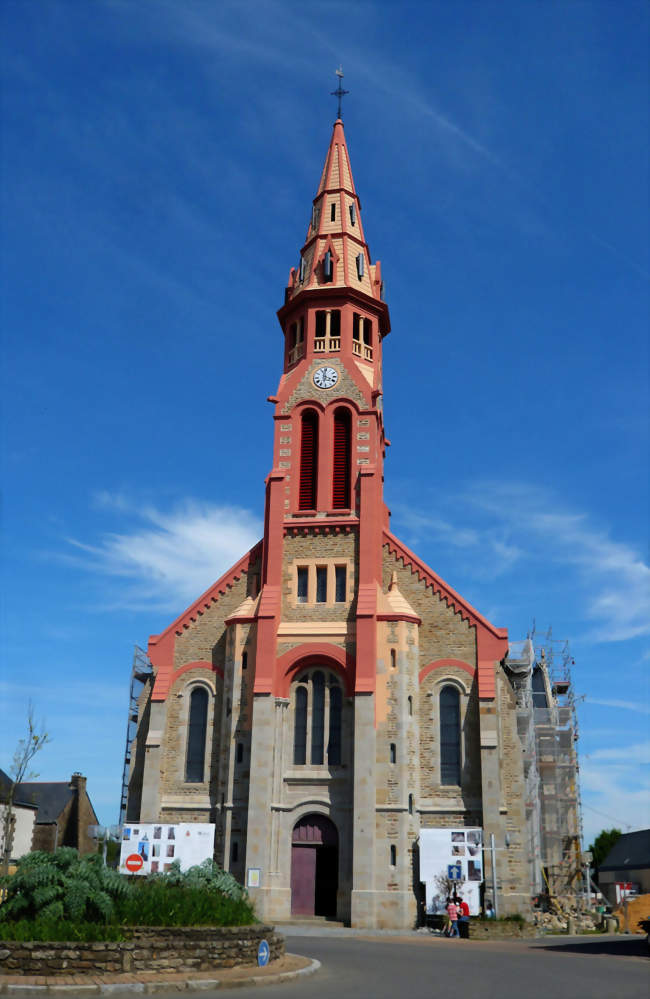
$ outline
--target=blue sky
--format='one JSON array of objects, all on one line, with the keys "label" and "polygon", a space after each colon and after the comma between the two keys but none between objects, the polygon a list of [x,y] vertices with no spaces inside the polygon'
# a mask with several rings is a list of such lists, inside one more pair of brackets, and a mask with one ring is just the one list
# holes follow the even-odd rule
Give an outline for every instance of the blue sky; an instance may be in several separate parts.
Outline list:
[{"label": "blue sky", "polygon": [[117,821],[132,651],[164,626],[260,537],[264,486],[272,455],[271,406],[282,364],[282,339],[275,315],[304,236],[335,114],[336,65],[346,72],[345,130],[371,252],[382,264],[393,330],[384,347],[385,414],[391,442],[385,487],[395,532],[512,639],[523,638],[533,625],[571,643],[579,708],[585,838],[612,824],[631,829],[650,826],[648,594],[648,6],[642,2],[344,3],[5,0],[3,7],[3,425],[4,537],[0,765],[7,770],[31,700],[52,737],[35,766],[43,779],[62,779],[81,769],[102,822]]}]

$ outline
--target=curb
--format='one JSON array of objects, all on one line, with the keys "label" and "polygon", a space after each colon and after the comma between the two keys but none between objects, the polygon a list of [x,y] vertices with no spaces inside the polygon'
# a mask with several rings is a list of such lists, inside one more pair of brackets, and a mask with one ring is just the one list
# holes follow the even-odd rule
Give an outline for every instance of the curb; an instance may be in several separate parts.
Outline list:
[{"label": "curb", "polygon": [[[318,960],[310,959],[310,963],[305,967],[292,971],[279,972],[273,975],[252,975],[246,978],[226,979],[189,978],[182,980],[166,980],[162,978],[154,982],[123,981],[112,983],[64,984],[49,984],[39,985],[12,983],[0,984],[0,995],[21,996],[42,996],[47,995],[76,997],[95,995],[118,995],[122,993],[133,993],[152,994],[168,991],[182,991],[195,992],[252,986],[275,985],[293,980],[303,976],[314,974],[322,966]],[[287,958],[301,955],[287,954]]]}]

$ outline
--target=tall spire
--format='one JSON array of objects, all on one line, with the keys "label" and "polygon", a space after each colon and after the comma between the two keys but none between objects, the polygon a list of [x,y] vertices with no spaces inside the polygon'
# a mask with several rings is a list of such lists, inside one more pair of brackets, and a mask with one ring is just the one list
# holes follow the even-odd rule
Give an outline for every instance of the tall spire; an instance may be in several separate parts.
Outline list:
[{"label": "tall spire", "polygon": [[381,271],[379,263],[373,265],[363,231],[360,202],[355,189],[343,125],[339,117],[335,122],[317,192],[313,201],[311,217],[297,270],[292,268],[287,289],[287,300],[308,289],[324,287],[354,289],[376,299],[381,299]]}]

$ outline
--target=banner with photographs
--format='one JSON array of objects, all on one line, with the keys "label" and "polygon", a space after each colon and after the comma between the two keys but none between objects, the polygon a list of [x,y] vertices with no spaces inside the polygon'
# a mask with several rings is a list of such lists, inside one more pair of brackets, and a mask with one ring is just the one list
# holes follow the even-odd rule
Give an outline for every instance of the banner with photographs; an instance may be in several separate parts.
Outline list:
[{"label": "banner with photographs", "polygon": [[[119,871],[123,873],[134,873],[143,875],[168,872],[174,860],[179,860],[182,872],[213,857],[214,847],[215,825],[210,823],[184,823],[174,824],[152,823],[135,823],[123,825]],[[137,861],[138,855],[142,862],[140,866]]]},{"label": "banner with photographs", "polygon": [[481,828],[473,827],[452,829],[421,829],[419,842],[420,852],[420,880],[426,884],[426,913],[435,913],[444,912],[447,900],[444,881],[448,876],[449,868],[460,865],[461,879],[457,888],[457,894],[467,902],[472,915],[478,915],[480,911],[480,887],[483,880],[483,837]]}]

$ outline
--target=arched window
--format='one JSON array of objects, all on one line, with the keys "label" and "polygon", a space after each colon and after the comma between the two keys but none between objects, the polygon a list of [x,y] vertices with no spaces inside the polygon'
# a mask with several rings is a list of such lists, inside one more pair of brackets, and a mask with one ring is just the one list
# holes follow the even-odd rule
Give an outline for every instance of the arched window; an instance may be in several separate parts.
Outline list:
[{"label": "arched window", "polygon": [[342,754],[342,690],[338,679],[335,675],[317,671],[302,675],[295,689],[294,712],[294,748],[293,759],[294,765],[340,765]]},{"label": "arched window", "polygon": [[334,509],[350,509],[351,421],[350,411],[344,408],[337,408],[334,414],[333,469],[332,505]]},{"label": "arched window", "polygon": [[318,416],[315,410],[308,409],[303,412],[301,424],[301,443],[299,489],[299,509],[304,510],[315,510],[317,501],[318,438]]},{"label": "arched window", "polygon": [[313,674],[312,681],[312,721],[311,744],[311,760],[312,764],[318,765],[323,763],[324,745],[324,723],[325,701],[325,685],[323,673],[319,671]]},{"label": "arched window", "polygon": [[195,687],[190,696],[185,780],[189,783],[203,783],[204,775],[205,748],[207,727],[208,693],[204,687]]},{"label": "arched window", "polygon": [[440,694],[440,779],[442,785],[460,785],[460,766],[461,762],[460,751],[460,693],[454,686],[444,686]]},{"label": "arched window", "polygon": [[303,766],[306,762],[307,711],[308,696],[306,687],[301,686],[296,689],[295,712],[294,737],[294,764]]},{"label": "arched window", "polygon": [[342,701],[341,690],[337,683],[331,683],[329,690],[329,726],[328,759],[329,764],[333,765],[337,765],[341,763],[341,709]]}]

